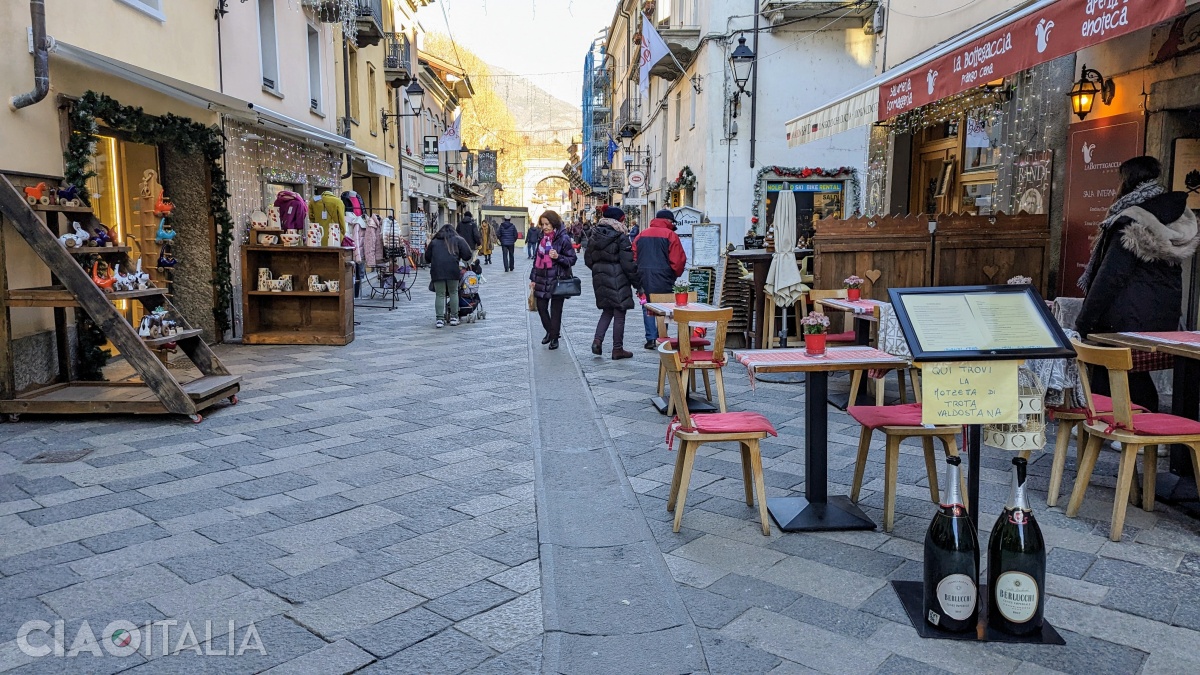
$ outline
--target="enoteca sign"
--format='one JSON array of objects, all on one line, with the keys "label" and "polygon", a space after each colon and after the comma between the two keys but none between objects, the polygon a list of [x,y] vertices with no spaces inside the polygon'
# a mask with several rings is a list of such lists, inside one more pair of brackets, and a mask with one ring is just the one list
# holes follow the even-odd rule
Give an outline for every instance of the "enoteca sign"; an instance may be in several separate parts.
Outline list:
[{"label": "enoteca sign", "polygon": [[1185,0],[1060,0],[1055,3],[977,39],[933,61],[881,85],[879,89],[878,119],[883,120],[994,80],[1169,19],[1184,12]]}]

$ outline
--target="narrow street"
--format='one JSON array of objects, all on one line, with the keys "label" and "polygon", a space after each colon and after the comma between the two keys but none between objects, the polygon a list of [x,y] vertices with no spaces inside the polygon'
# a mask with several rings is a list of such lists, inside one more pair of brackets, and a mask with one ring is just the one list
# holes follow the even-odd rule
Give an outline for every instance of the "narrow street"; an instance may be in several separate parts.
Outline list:
[{"label": "narrow street", "polygon": [[[219,355],[246,379],[240,404],[213,410],[201,425],[158,418],[110,417],[67,421],[30,418],[0,427],[0,635],[0,670],[22,673],[207,672],[383,673],[681,672],[1080,672],[1196,672],[1200,545],[1194,522],[1160,504],[1152,515],[1132,508],[1122,543],[1107,542],[1109,496],[1094,495],[1076,520],[1043,506],[1049,456],[1032,462],[1034,510],[1050,542],[1047,617],[1066,638],[1066,647],[922,641],[909,625],[888,580],[921,578],[921,546],[931,510],[919,446],[903,446],[895,532],[760,533],[755,510],[744,506],[737,452],[711,445],[697,462],[680,534],[671,533],[665,502],[674,456],[664,446],[666,420],[649,406],[657,361],[640,347],[641,325],[632,314],[626,333],[636,358],[618,363],[587,352],[596,313],[585,267],[583,297],[567,302],[564,348],[553,352],[529,340],[542,334],[535,315],[524,311],[527,263],[519,252],[517,272],[503,273],[497,255],[482,292],[489,317],[480,323],[434,329],[427,280],[397,310],[359,309],[356,341],[344,348],[222,346]],[[770,495],[798,494],[803,475],[801,386],[760,383],[753,392],[740,366],[726,369],[730,408],[762,410],[782,432],[762,445]],[[831,492],[848,492],[858,427],[838,412],[831,417]],[[63,621],[66,656],[30,657],[13,639],[23,623]],[[85,620],[98,641],[112,621],[126,621],[142,630],[139,652],[120,658],[80,641]],[[985,457],[982,528],[988,529],[1006,494],[1005,457]],[[882,452],[875,448],[868,468],[864,505],[871,518],[881,519]],[[1095,492],[1111,494],[1116,454],[1104,453]],[[262,644],[231,658],[216,653],[243,645],[252,624]],[[56,455],[87,454],[67,463],[25,463],[41,453]],[[33,633],[29,645],[49,644],[50,631]]]}]

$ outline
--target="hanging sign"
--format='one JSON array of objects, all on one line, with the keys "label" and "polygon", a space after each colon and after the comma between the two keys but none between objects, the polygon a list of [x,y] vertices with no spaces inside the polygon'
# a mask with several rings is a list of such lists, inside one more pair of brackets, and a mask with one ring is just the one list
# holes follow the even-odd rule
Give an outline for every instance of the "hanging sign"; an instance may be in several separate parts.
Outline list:
[{"label": "hanging sign", "polygon": [[972,41],[926,64],[884,83],[879,89],[878,119],[883,120],[947,97],[1120,36],[1154,25],[1181,14],[1185,7],[1185,0],[1061,0]]},{"label": "hanging sign", "polygon": [[1075,285],[1089,261],[1093,241],[1110,206],[1117,200],[1120,183],[1118,168],[1127,159],[1141,155],[1144,136],[1144,116],[1140,112],[1079,122],[1070,126],[1067,144],[1067,176],[1064,232],[1061,253],[1059,296],[1082,297],[1084,292]]},{"label": "hanging sign", "polygon": [[922,423],[941,425],[1017,423],[1019,410],[1018,385],[1018,361],[946,362],[927,363],[922,369]]},{"label": "hanging sign", "polygon": [[478,166],[478,181],[481,183],[493,183],[497,181],[497,153],[493,150],[484,150],[479,153]]},{"label": "hanging sign", "polygon": [[424,172],[428,174],[437,174],[441,171],[439,149],[438,151],[439,140],[439,136],[425,136],[423,139],[423,156]]},{"label": "hanging sign", "polygon": [[645,186],[646,182],[646,176],[644,172],[640,170],[632,170],[627,177],[627,185],[632,188],[641,188]]}]

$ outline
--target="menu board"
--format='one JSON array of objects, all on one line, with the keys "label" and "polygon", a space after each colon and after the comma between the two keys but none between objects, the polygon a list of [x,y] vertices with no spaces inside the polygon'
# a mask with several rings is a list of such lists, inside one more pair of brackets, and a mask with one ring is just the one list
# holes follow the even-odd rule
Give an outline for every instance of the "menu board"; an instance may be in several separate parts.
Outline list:
[{"label": "menu board", "polygon": [[1014,214],[1023,212],[1033,215],[1047,214],[1050,198],[1053,150],[1044,150],[1035,152],[1023,153],[1015,159],[1015,191],[1013,199],[1014,205],[1012,210]]},{"label": "menu board", "polygon": [[693,230],[692,237],[693,255],[688,259],[691,265],[699,267],[716,267],[719,263],[721,248],[721,226],[717,224],[696,224]]},{"label": "menu board", "polygon": [[1120,183],[1118,168],[1124,161],[1142,154],[1144,115],[1139,112],[1071,124],[1067,148],[1067,187],[1059,295],[1082,298],[1084,292],[1075,285],[1088,263],[1093,240],[1099,231],[1099,224],[1107,215],[1108,208],[1117,200]]},{"label": "menu board", "polygon": [[1030,286],[981,286],[914,289],[888,289],[899,322],[917,361],[1009,358],[1041,358],[1070,356],[1074,354],[1067,339],[1037,292]]},{"label": "menu board", "polygon": [[697,302],[707,304],[709,304],[712,297],[714,269],[706,268],[693,268],[688,273],[688,283],[691,289],[697,293]]}]

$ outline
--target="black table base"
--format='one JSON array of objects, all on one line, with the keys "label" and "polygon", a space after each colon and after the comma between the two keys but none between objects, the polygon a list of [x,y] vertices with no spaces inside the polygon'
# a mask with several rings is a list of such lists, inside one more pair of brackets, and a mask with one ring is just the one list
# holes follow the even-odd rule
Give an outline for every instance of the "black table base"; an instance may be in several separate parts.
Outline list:
[{"label": "black table base", "polygon": [[1041,632],[1022,636],[1013,635],[987,627],[987,585],[978,586],[978,594],[980,610],[980,623],[977,631],[965,632],[950,632],[929,624],[924,618],[923,583],[918,581],[891,581],[893,588],[904,608],[913,627],[922,638],[1012,643],[1065,645],[1065,640],[1049,622],[1044,622]]},{"label": "black table base", "polygon": [[[694,398],[688,395],[687,400],[688,410],[691,414],[702,413],[711,413],[719,411],[719,407],[703,398]],[[651,398],[651,403],[660,414],[666,415],[668,407],[668,399],[656,396]]]},{"label": "black table base", "polygon": [[789,497],[771,498],[767,501],[769,513],[782,531],[864,530],[875,530],[877,525],[846,496],[832,496],[822,503],[814,503],[803,497]]}]

